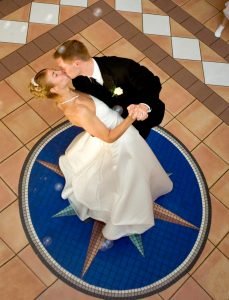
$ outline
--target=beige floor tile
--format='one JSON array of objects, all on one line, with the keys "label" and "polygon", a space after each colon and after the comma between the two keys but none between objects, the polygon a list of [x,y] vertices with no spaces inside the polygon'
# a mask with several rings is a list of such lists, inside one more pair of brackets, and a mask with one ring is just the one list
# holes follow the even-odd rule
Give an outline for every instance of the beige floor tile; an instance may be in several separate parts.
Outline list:
[{"label": "beige floor tile", "polygon": [[215,248],[213,244],[208,240],[207,241],[203,250],[203,251],[198,259],[192,268],[189,272],[190,276],[193,272],[197,271],[196,270],[203,262],[209,255],[214,249]]},{"label": "beige floor tile", "polygon": [[204,174],[207,181],[208,186],[210,187],[226,172],[228,167],[226,163],[212,151],[212,150],[202,143],[202,144],[198,145],[192,152],[192,153],[196,159],[202,170]]},{"label": "beige floor tile", "polygon": [[219,250],[215,249],[208,258],[193,275],[194,279],[214,298],[212,299],[220,299],[224,300],[228,299],[228,289],[229,267],[229,261]]},{"label": "beige floor tile", "polygon": [[179,6],[181,6],[190,1],[191,0],[173,0],[173,2],[177,4]]},{"label": "beige floor tile", "polygon": [[65,116],[62,118],[57,122],[52,125],[51,128],[54,128],[60,124],[65,123],[63,122],[68,121],[66,117]]},{"label": "beige floor tile", "polygon": [[122,39],[118,41],[103,51],[103,54],[109,56],[113,56],[111,55],[124,57],[132,59],[138,62],[144,58],[144,57],[143,53],[129,43],[126,39],[122,38]]},{"label": "beige floor tile", "polygon": [[21,21],[28,22],[29,20],[30,13],[31,3],[28,4],[15,11],[8,15],[3,18],[4,20],[17,21]]},{"label": "beige floor tile", "polygon": [[[84,38],[89,40],[95,47],[101,51],[105,49],[114,43],[121,38],[120,34],[111,27],[105,22],[102,20],[100,20],[88,27],[81,32],[81,34]],[[99,36],[98,32],[100,32]]]},{"label": "beige floor tile", "polygon": [[28,65],[14,73],[6,79],[7,83],[26,101],[27,101],[32,98],[32,94],[29,91],[29,90],[28,86],[31,79],[35,74],[35,73]]},{"label": "beige floor tile", "polygon": [[5,158],[9,157],[12,153],[16,151],[21,147],[22,147],[22,144],[12,132],[1,122],[0,123],[0,138],[1,142],[0,153],[0,162],[4,160]]},{"label": "beige floor tile", "polygon": [[214,16],[218,13],[218,10],[213,6],[206,1],[204,0],[194,0],[190,1],[186,4],[181,7],[188,12],[192,16],[196,17],[194,18],[196,19],[202,23],[205,22]]},{"label": "beige floor tile", "polygon": [[229,127],[224,123],[223,123],[213,131],[204,141],[205,145],[206,144],[224,160],[228,163],[229,163]]},{"label": "beige floor tile", "polygon": [[229,257],[229,234],[227,234],[227,235],[220,243],[217,248],[226,256]]},{"label": "beige floor tile", "polygon": [[22,44],[6,43],[0,43],[0,59],[1,59],[6,56],[15,51],[22,46]]},{"label": "beige floor tile", "polygon": [[200,300],[211,300],[212,298],[191,278],[190,277],[178,291],[171,299],[172,300],[184,300],[182,299],[189,300],[197,299]]},{"label": "beige floor tile", "polygon": [[197,146],[200,142],[200,140],[196,137],[183,125],[178,121],[175,119],[174,119],[168,123],[165,127],[165,128],[181,141],[190,151]]},{"label": "beige floor tile", "polygon": [[213,131],[222,121],[214,114],[209,110],[201,103],[199,101],[195,101],[178,116],[177,117],[178,120],[182,123],[199,138],[203,139]]},{"label": "beige floor tile", "polygon": [[192,38],[195,36],[187,30],[181,25],[171,18],[170,17],[170,22],[171,36],[178,37]]},{"label": "beige floor tile", "polygon": [[49,1],[45,0],[35,0],[32,2],[46,3],[47,2],[51,4],[60,4],[60,0],[47,0]]},{"label": "beige floor tile", "polygon": [[190,277],[189,274],[185,274],[185,275],[170,287],[163,291],[158,294],[162,297],[162,298],[166,300],[170,299],[172,295],[174,295],[177,290],[183,285],[186,280]]},{"label": "beige floor tile", "polygon": [[149,58],[146,57],[138,63],[140,63],[140,65],[142,65],[148,68],[154,75],[159,77],[161,82],[162,83],[166,81],[169,77],[169,75],[160,69],[156,64],[152,62]]},{"label": "beige floor tile", "polygon": [[0,269],[0,298],[3,300],[8,300],[12,299],[17,300],[33,300],[38,295],[45,289],[45,285],[32,273],[19,258],[15,257]]},{"label": "beige floor tile", "polygon": [[57,279],[55,275],[49,271],[47,267],[45,266],[34,252],[30,245],[29,245],[21,251],[18,255],[23,261],[36,275],[46,286],[49,286]]},{"label": "beige floor tile", "polygon": [[173,118],[173,117],[169,112],[165,110],[165,114],[162,122],[160,125],[160,126],[165,127],[165,125],[169,123]]},{"label": "beige floor tile", "polygon": [[142,2],[142,10],[144,14],[149,14],[162,15],[166,15],[166,13],[159,8],[157,8],[159,7],[155,5],[149,0],[145,0],[143,1]]},{"label": "beige floor tile", "polygon": [[219,10],[221,10],[225,8],[225,7],[224,3],[225,5],[225,0],[207,0],[207,2],[211,4],[211,5],[215,7]]},{"label": "beige floor tile", "polygon": [[200,46],[200,50],[202,59],[202,61],[213,62],[226,62],[226,60],[219,55],[213,50],[205,44],[200,41],[199,42]]},{"label": "beige floor tile", "polygon": [[[111,7],[115,9],[115,0],[106,0],[106,3],[111,6]],[[93,5],[93,2],[96,2],[100,0],[88,0],[89,6],[92,2]]]},{"label": "beige floor tile", "polygon": [[178,114],[190,104],[194,101],[194,97],[183,88],[175,81],[171,78],[165,82],[162,87],[162,89],[160,93],[160,97],[165,104],[166,105],[166,109],[174,116]]},{"label": "beige floor tile", "polygon": [[93,300],[98,299],[98,298],[87,295],[80,292],[74,289],[63,282],[59,280],[56,282],[49,288],[36,299],[37,300],[64,300],[62,299],[71,300]]},{"label": "beige floor tile", "polygon": [[3,121],[7,127],[9,127],[12,132],[24,143],[27,143],[47,128],[48,126],[31,107],[26,104],[16,110],[3,119]]},{"label": "beige floor tile", "polygon": [[16,253],[18,252],[25,247],[28,243],[27,239],[23,230],[19,213],[19,210],[18,201],[16,201],[13,203],[8,207],[0,213],[0,235],[5,243],[7,243],[12,250]]},{"label": "beige floor tile", "polygon": [[17,197],[16,196],[4,182],[0,177],[0,211],[1,211],[10,204],[14,201],[15,201]]},{"label": "beige floor tile", "polygon": [[217,245],[221,240],[229,231],[229,221],[228,223],[229,217],[229,210],[219,201],[212,195],[211,196],[212,212],[212,216],[210,232],[209,233],[209,240],[215,245]]},{"label": "beige floor tile", "polygon": [[51,50],[38,58],[39,59],[34,60],[30,65],[35,72],[38,72],[43,69],[48,68],[57,68],[55,61],[52,56],[55,50],[56,49],[52,50]]},{"label": "beige floor tile", "polygon": [[212,194],[220,200],[223,204],[229,208],[229,175],[229,171],[228,171],[220,178],[210,190]]},{"label": "beige floor tile", "polygon": [[[206,22],[205,23],[204,25],[209,29],[214,32],[216,32],[215,31],[220,23],[221,23],[223,18],[224,18],[224,14],[221,12],[219,12],[219,13]],[[229,39],[229,26],[226,26],[221,35],[221,38],[226,41],[228,41]]]},{"label": "beige floor tile", "polygon": [[0,266],[1,266],[11,259],[15,254],[14,253],[6,244],[1,238],[0,240]]},{"label": "beige floor tile", "polygon": [[143,30],[142,27],[142,13],[128,12],[119,11],[120,14],[125,18],[133,25],[141,31]]},{"label": "beige floor tile", "polygon": [[229,87],[222,86],[208,85],[209,87],[210,88],[214,91],[226,101],[229,103]]},{"label": "beige floor tile", "polygon": [[177,59],[178,62],[182,65],[201,81],[204,82],[204,79],[203,66],[201,61],[197,61],[191,60],[193,61],[187,60],[183,60]]},{"label": "beige floor tile", "polygon": [[55,27],[55,25],[47,24],[42,24],[32,23],[30,22],[28,27],[27,38],[27,43],[33,40],[39,36],[50,30]]},{"label": "beige floor tile", "polygon": [[171,37],[156,35],[147,35],[154,43],[166,52],[171,56],[173,56],[172,46]]},{"label": "beige floor tile", "polygon": [[40,99],[34,98],[30,100],[28,104],[48,123],[50,125],[56,122],[64,116],[62,111],[58,108],[53,99]]},{"label": "beige floor tile", "polygon": [[0,165],[0,175],[1,177],[8,185],[13,190],[15,194],[18,194],[18,184],[21,171],[24,161],[28,153],[28,150],[24,147],[23,147],[3,162]]},{"label": "beige floor tile", "polygon": [[59,23],[61,23],[78,13],[84,9],[85,9],[84,7],[80,7],[68,6],[62,5],[60,6],[59,15]]},{"label": "beige floor tile", "polygon": [[42,139],[45,134],[51,130],[50,126],[49,128],[48,128],[40,134],[34,139],[28,143],[27,142],[26,146],[30,151],[34,145],[41,139]]},{"label": "beige floor tile", "polygon": [[0,118],[2,118],[6,115],[20,106],[24,104],[24,102],[22,98],[4,81],[0,82]]},{"label": "beige floor tile", "polygon": [[143,298],[146,300],[162,300],[162,299],[159,294],[154,294],[156,295],[153,295],[149,297]]},{"label": "beige floor tile", "polygon": [[77,34],[75,35],[69,39],[71,40],[75,40],[73,39],[81,41],[87,48],[89,52],[92,57],[98,54],[99,52],[99,50],[95,47],[80,34]]}]

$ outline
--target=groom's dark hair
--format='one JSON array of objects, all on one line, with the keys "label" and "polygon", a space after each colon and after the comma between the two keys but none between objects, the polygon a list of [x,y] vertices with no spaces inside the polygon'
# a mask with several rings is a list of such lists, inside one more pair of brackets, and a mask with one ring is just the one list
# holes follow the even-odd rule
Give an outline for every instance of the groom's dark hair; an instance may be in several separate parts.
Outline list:
[{"label": "groom's dark hair", "polygon": [[61,57],[64,61],[71,61],[76,59],[80,59],[84,61],[86,61],[90,59],[91,57],[86,47],[82,42],[75,40],[68,40],[58,47],[53,56],[56,59]]}]

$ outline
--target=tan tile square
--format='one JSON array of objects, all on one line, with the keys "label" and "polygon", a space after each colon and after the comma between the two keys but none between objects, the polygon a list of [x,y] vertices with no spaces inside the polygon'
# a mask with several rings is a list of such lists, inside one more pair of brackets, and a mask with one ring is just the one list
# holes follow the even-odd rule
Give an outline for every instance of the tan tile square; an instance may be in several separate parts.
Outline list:
[{"label": "tan tile square", "polygon": [[157,45],[171,56],[173,55],[172,52],[172,46],[171,37],[156,35],[149,35],[147,34],[148,37]]},{"label": "tan tile square", "polygon": [[66,20],[78,13],[82,10],[84,9],[84,7],[80,7],[70,6],[61,5],[60,7],[59,16],[59,23],[63,23]]},{"label": "tan tile square", "polygon": [[82,293],[74,289],[63,282],[59,280],[57,280],[54,284],[38,297],[37,300],[64,300],[62,299],[71,300],[92,300],[99,299]]},{"label": "tan tile square", "polygon": [[7,83],[26,101],[27,101],[33,97],[29,91],[28,86],[31,79],[35,74],[35,72],[28,66],[25,67],[14,73],[6,79]]},{"label": "tan tile square", "polygon": [[15,257],[0,269],[0,289],[1,299],[5,300],[9,299],[20,300],[30,300],[34,299],[46,288],[44,284],[32,273],[19,258]]},{"label": "tan tile square", "polygon": [[46,286],[49,286],[57,279],[56,276],[51,273],[48,269],[41,261],[36,254],[35,254],[30,245],[29,245],[21,251],[18,255],[23,261],[36,275]]},{"label": "tan tile square", "polygon": [[163,291],[158,294],[162,297],[162,298],[166,300],[170,299],[172,295],[174,295],[177,290],[183,285],[186,280],[190,277],[189,274],[185,274],[185,275],[170,287]]},{"label": "tan tile square", "polygon": [[32,139],[46,129],[48,126],[39,116],[37,113],[26,104],[16,110],[3,119],[3,121],[18,138],[24,143],[26,143]]},{"label": "tan tile square", "polygon": [[194,279],[214,298],[212,299],[228,299],[228,289],[229,267],[229,261],[219,250],[215,249],[208,258],[193,275]]},{"label": "tan tile square", "polygon": [[153,295],[149,297],[143,298],[146,300],[162,300],[162,298],[158,295],[160,294],[156,294],[154,295]]},{"label": "tan tile square", "polygon": [[1,266],[9,260],[15,255],[13,251],[8,247],[2,239],[0,239],[0,266]]},{"label": "tan tile square", "polygon": [[26,5],[6,16],[3,18],[4,20],[17,21],[21,21],[28,22],[29,20],[30,13],[31,3],[30,3]]},{"label": "tan tile square", "polygon": [[24,161],[28,153],[28,151],[26,148],[22,148],[3,162],[0,165],[0,175],[2,178],[14,192],[16,195],[18,192],[18,186],[19,178]]},{"label": "tan tile square", "polygon": [[48,24],[44,24],[32,23],[30,22],[28,27],[27,38],[27,43],[33,40],[44,33],[45,33],[50,30],[54,27],[56,26],[54,25]]},{"label": "tan tile square", "polygon": [[224,59],[213,50],[205,44],[203,42],[199,41],[201,56],[203,61],[216,62],[226,62],[225,59]]},{"label": "tan tile square", "polygon": [[160,126],[165,127],[165,125],[169,123],[173,118],[173,117],[169,112],[165,110],[164,118],[163,119],[161,124],[160,125]]},{"label": "tan tile square", "polygon": [[52,56],[55,50],[56,49],[52,50],[51,50],[46,53],[38,58],[39,59],[34,60],[30,65],[35,72],[38,72],[43,69],[48,68],[57,68],[55,61]]},{"label": "tan tile square", "polygon": [[142,31],[142,13],[128,12],[119,11],[120,14],[125,18],[133,25],[141,31]]},{"label": "tan tile square", "polygon": [[170,22],[171,36],[179,37],[183,37],[192,38],[195,36],[187,30],[181,25],[171,18],[170,17]]},{"label": "tan tile square", "polygon": [[1,122],[0,123],[0,138],[1,142],[0,153],[0,162],[11,155],[14,152],[19,149],[22,145],[22,144],[10,130]]},{"label": "tan tile square", "polygon": [[218,246],[218,248],[225,256],[229,257],[229,234],[227,234],[227,236],[222,240]]},{"label": "tan tile square", "polygon": [[73,39],[81,41],[87,48],[89,52],[92,57],[99,53],[98,49],[96,48],[88,41],[80,34],[78,34],[74,35],[71,39],[70,37],[70,40],[75,40]]},{"label": "tan tile square", "polygon": [[211,193],[216,197],[225,205],[229,208],[229,175],[229,171],[223,175],[215,184],[211,189]]},{"label": "tan tile square", "polygon": [[202,170],[204,174],[207,181],[208,186],[211,187],[222,175],[222,174],[226,172],[227,168],[227,164],[216,155],[212,150],[202,143],[202,144],[198,145],[192,152],[192,153],[196,159]]},{"label": "tan tile square", "polygon": [[165,128],[181,141],[190,151],[197,146],[200,142],[200,140],[196,137],[184,126],[178,121],[175,119],[174,119],[168,123],[165,127]]},{"label": "tan tile square", "polygon": [[118,41],[103,51],[103,54],[107,56],[113,56],[111,55],[117,56],[129,58],[134,60],[138,62],[144,58],[144,54],[138,50],[127,41],[127,40],[123,38]]},{"label": "tan tile square", "polygon": [[201,103],[199,101],[195,101],[178,116],[177,117],[178,120],[182,123],[199,138],[203,139],[219,125],[222,121],[214,114]]},{"label": "tan tile square", "polygon": [[171,78],[165,82],[162,86],[162,89],[160,93],[160,98],[161,98],[164,103],[165,101],[166,108],[172,115],[176,115],[178,114],[194,100],[194,97],[189,93],[175,81]]},{"label": "tan tile square", "polygon": [[161,69],[154,63],[148,58],[146,57],[138,63],[140,63],[140,65],[142,65],[148,68],[154,75],[159,77],[161,82],[162,83],[166,81],[169,77],[170,76]]},{"label": "tan tile square", "polygon": [[57,122],[52,125],[51,128],[55,128],[56,126],[65,122],[66,120],[67,122],[67,118],[65,116],[62,118]]},{"label": "tan tile square", "polygon": [[[225,15],[221,12],[220,12],[214,16],[206,22],[205,23],[204,25],[212,31],[215,32],[215,31],[220,23],[221,23],[224,16]],[[226,26],[222,33],[221,38],[226,41],[228,41],[229,37],[229,26]],[[224,0],[223,2],[225,2]]]},{"label": "tan tile square", "polygon": [[1,59],[6,56],[15,51],[22,46],[22,44],[18,44],[6,43],[0,43],[0,59]]},{"label": "tan tile square", "polygon": [[177,59],[178,62],[182,65],[201,81],[204,82],[204,79],[203,66],[201,61],[197,61],[183,60]]},{"label": "tan tile square", "polygon": [[171,299],[172,300],[184,300],[182,299],[189,300],[197,299],[200,300],[211,300],[212,298],[191,278],[190,277],[178,291]]},{"label": "tan tile square", "polygon": [[0,177],[0,211],[2,210],[11,203],[16,200],[17,197],[16,196],[10,189],[3,181]]},{"label": "tan tile square", "polygon": [[212,89],[214,91],[226,101],[229,103],[229,87],[222,86],[208,85],[208,87]]},{"label": "tan tile square", "polygon": [[26,146],[30,151],[34,145],[48,132],[52,129],[48,128],[40,134],[35,138],[33,140],[26,144]]},{"label": "tan tile square", "polygon": [[224,123],[222,123],[219,127],[214,130],[204,141],[205,145],[206,144],[224,160],[228,163],[229,163],[229,127]]},{"label": "tan tile square", "polygon": [[215,248],[213,244],[208,240],[207,241],[203,250],[203,251],[197,261],[193,267],[189,272],[190,275],[198,268],[209,255],[214,249]]},{"label": "tan tile square", "polygon": [[19,212],[18,201],[16,201],[13,203],[8,207],[0,213],[0,234],[3,240],[9,245],[12,250],[16,253],[18,252],[28,244],[28,242],[23,229],[22,226],[20,217]]},{"label": "tan tile square", "polygon": [[214,6],[210,5],[207,1],[203,0],[194,0],[190,1],[181,7],[185,10],[192,16],[196,17],[194,18],[203,23],[205,22],[214,16],[218,13],[218,11]]},{"label": "tan tile square", "polygon": [[219,201],[212,195],[211,194],[212,214],[211,226],[209,234],[209,239],[213,244],[217,245],[220,241],[229,231],[229,221],[228,223],[229,217],[229,210]]},{"label": "tan tile square", "polygon": [[155,5],[149,0],[145,0],[143,1],[142,2],[142,10],[144,14],[149,14],[162,15],[166,15],[166,13],[159,8],[157,8],[159,7]]},{"label": "tan tile square", "polygon": [[18,94],[4,81],[3,81],[1,82],[0,83],[0,118],[4,117],[6,115],[15,109],[23,104],[24,104],[24,102]]},{"label": "tan tile square", "polygon": [[174,0],[172,1],[178,5],[178,6],[182,6],[183,5],[189,1],[191,0]]},{"label": "tan tile square", "polygon": [[114,30],[106,23],[102,20],[100,20],[95,23],[94,24],[89,26],[81,32],[81,35],[86,39],[90,41],[95,47],[101,51],[105,49],[121,38],[121,35]]},{"label": "tan tile square", "polygon": [[225,0],[208,0],[208,3],[215,7],[219,10],[220,10],[224,9],[225,5],[223,4],[225,4]]}]

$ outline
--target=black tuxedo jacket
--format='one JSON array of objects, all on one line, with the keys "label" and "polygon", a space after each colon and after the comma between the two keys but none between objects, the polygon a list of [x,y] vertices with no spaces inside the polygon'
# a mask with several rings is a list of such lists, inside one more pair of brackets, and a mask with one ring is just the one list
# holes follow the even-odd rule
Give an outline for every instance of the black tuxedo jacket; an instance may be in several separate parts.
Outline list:
[{"label": "black tuxedo jacket", "polygon": [[[163,118],[165,109],[164,103],[159,99],[159,95],[161,88],[161,84],[159,78],[156,76],[145,67],[137,63],[130,59],[112,56],[110,57],[102,56],[104,57],[94,57],[100,69],[104,81],[103,86],[85,76],[79,76],[72,80],[75,89],[94,96],[106,103],[111,108],[117,105],[121,105],[123,108],[123,112],[122,116],[125,117],[128,115],[127,107],[131,104],[147,103],[153,110],[149,113],[149,117],[144,121],[135,121],[133,125],[138,129],[141,135],[145,138],[147,137],[151,128],[160,124]],[[113,90],[118,87],[122,88],[123,94],[119,96],[113,96]]]}]

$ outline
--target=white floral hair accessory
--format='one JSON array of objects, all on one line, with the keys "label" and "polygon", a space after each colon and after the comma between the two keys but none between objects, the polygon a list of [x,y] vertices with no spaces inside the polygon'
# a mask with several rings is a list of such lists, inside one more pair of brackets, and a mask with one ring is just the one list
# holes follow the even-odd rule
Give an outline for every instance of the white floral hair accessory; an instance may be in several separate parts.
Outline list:
[{"label": "white floral hair accessory", "polygon": [[123,89],[119,87],[117,87],[113,90],[113,94],[112,97],[115,96],[119,96],[123,94]]},{"label": "white floral hair accessory", "polygon": [[36,87],[40,86],[39,85],[36,81],[35,83],[35,79],[34,76],[31,80],[31,83]]}]

